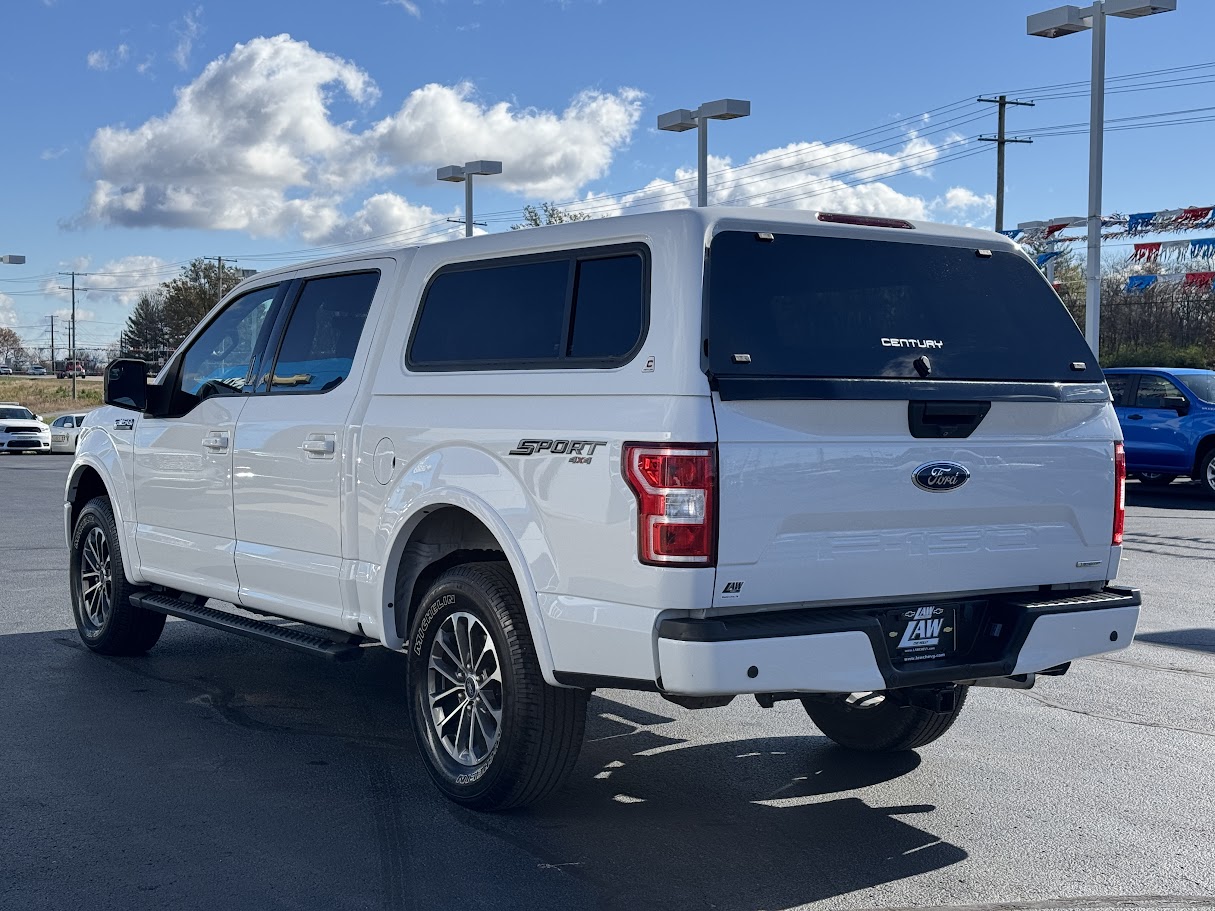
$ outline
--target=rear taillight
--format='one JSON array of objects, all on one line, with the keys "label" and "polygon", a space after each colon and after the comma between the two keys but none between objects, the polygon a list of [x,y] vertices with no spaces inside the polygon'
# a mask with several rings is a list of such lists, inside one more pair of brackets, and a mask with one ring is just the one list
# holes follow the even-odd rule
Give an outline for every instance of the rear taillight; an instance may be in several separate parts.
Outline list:
[{"label": "rear taillight", "polygon": [[716,483],[715,448],[703,445],[631,443],[624,446],[624,474],[638,501],[639,513],[639,557],[642,563],[650,565],[689,565],[712,566],[715,559]]},{"label": "rear taillight", "polygon": [[1112,544],[1119,545],[1123,543],[1125,520],[1126,488],[1126,467],[1125,452],[1123,442],[1115,443],[1114,457],[1115,463],[1115,496]]}]

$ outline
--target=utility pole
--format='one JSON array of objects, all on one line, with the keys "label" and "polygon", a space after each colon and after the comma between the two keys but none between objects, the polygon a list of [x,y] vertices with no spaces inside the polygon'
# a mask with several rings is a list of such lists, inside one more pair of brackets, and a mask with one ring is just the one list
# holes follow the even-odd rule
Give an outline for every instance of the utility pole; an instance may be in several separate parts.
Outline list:
[{"label": "utility pole", "polygon": [[[205,261],[215,260],[217,264],[216,295],[216,305],[222,298],[224,293],[223,286],[223,270],[224,258],[221,256],[213,257],[200,257]],[[229,259],[230,264],[238,260]]]},{"label": "utility pole", "polygon": [[997,232],[1004,230],[1005,146],[1009,143],[1032,143],[1032,139],[1027,137],[1007,137],[1005,128],[1006,120],[1006,109],[1008,105],[1033,107],[1034,101],[1008,100],[1006,94],[995,97],[980,97],[976,101],[998,104],[998,130],[996,136],[980,136],[979,141],[997,143],[997,163],[995,228]]},{"label": "utility pole", "polygon": [[69,343],[71,372],[72,398],[74,403],[77,397],[76,380],[76,312],[76,277],[92,274],[73,272],[60,272],[59,275],[70,275],[71,279],[70,289],[59,286],[60,290],[71,290],[72,312],[69,328]]}]

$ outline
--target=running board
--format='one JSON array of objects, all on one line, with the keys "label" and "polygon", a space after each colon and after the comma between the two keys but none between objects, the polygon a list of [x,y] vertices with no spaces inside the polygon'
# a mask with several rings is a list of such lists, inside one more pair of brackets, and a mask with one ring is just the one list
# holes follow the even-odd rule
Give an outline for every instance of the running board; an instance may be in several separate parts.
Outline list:
[{"label": "running board", "polygon": [[135,606],[198,623],[216,629],[259,640],[273,643],[334,660],[345,661],[361,657],[362,649],[359,642],[367,641],[354,636],[341,641],[294,627],[279,626],[259,620],[185,601],[162,593],[145,591],[132,594],[129,601]]}]

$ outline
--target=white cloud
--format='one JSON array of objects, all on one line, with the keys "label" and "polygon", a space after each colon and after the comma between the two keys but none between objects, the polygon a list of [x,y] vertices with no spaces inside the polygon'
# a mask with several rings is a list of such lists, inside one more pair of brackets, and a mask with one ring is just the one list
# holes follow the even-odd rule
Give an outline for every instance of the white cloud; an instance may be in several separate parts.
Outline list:
[{"label": "white cloud", "polygon": [[[93,321],[97,315],[94,311],[77,306],[75,314],[77,322]],[[70,321],[72,317],[72,309],[69,307],[55,310],[53,314],[59,320]]]},{"label": "white cloud", "polygon": [[944,195],[943,204],[945,208],[958,212],[966,212],[974,210],[976,214],[982,214],[992,211],[995,205],[995,197],[991,194],[979,195],[967,188],[958,186],[950,188]]},{"label": "white cloud", "polygon": [[145,75],[150,72],[154,59],[154,55],[149,55],[142,63],[137,64],[135,68],[138,74]]},{"label": "white cloud", "polygon": [[180,69],[184,70],[188,68],[195,40],[202,32],[201,19],[203,8],[199,6],[185,14],[181,23],[173,27],[178,37],[178,42],[171,54],[171,57]]},{"label": "white cloud", "polygon": [[0,327],[10,327],[18,325],[18,319],[13,299],[0,291]]},{"label": "white cloud", "polygon": [[407,13],[415,18],[421,19],[421,11],[417,3],[412,0],[383,0],[384,5],[392,5],[399,6]]},{"label": "white cloud", "polygon": [[632,89],[581,92],[562,113],[480,103],[471,84],[426,86],[409,93],[397,112],[359,131],[352,123],[336,123],[329,110],[338,95],[367,107],[380,95],[372,77],[351,62],[316,50],[286,35],[254,39],[210,63],[194,82],[178,90],[173,110],[132,129],[104,126],[93,135],[89,157],[96,178],[87,210],[77,223],[243,230],[256,236],[281,236],[295,231],[309,243],[403,230],[436,219],[436,213],[391,194],[372,195],[352,217],[344,214],[361,188],[401,173],[429,185],[435,166],[492,156],[507,162],[503,176],[494,178],[496,188],[550,198],[568,196],[607,172],[616,151],[626,145],[640,115],[642,93]]},{"label": "white cloud", "polygon": [[492,156],[505,162],[503,174],[494,178],[496,187],[537,197],[562,197],[571,195],[588,182],[605,175],[616,151],[626,146],[640,117],[643,94],[636,89],[622,88],[615,95],[589,89],[578,94],[561,114],[533,109],[516,109],[505,101],[488,107],[477,101],[472,84],[464,83],[454,86],[431,84],[412,92],[397,113],[379,122],[365,136],[378,156],[398,167],[452,163]]},{"label": "white cloud", "polygon": [[40,159],[46,161],[55,160],[59,158],[68,151],[67,147],[66,147],[44,149],[40,154]]},{"label": "white cloud", "polygon": [[105,71],[119,67],[126,63],[130,55],[130,48],[124,42],[112,51],[99,49],[89,52],[86,57],[86,62],[89,68],[100,71]]},{"label": "white cloud", "polygon": [[[733,168],[730,158],[709,157],[709,204],[792,208],[811,210],[830,210],[923,219],[931,206],[921,197],[899,192],[883,181],[902,173],[925,176],[944,150],[961,140],[949,136],[939,145],[911,133],[902,148],[892,152],[873,151],[848,143],[800,142],[762,152]],[[677,169],[673,179],[656,179],[640,190],[615,199],[591,194],[569,208],[595,215],[613,215],[632,208],[671,209],[687,207],[695,203],[696,183],[694,169]]]},{"label": "white cloud", "polygon": [[[96,267],[91,266],[91,259],[84,257],[75,259],[66,267],[84,274],[77,277],[77,307],[78,319],[89,318],[80,316],[80,302],[84,299],[97,302],[114,301],[125,307],[133,305],[141,295],[178,274],[178,267],[156,256],[132,255],[108,261]],[[66,277],[46,280],[41,289],[44,294],[63,300],[70,300],[71,294]],[[70,317],[70,307],[66,318]]]}]

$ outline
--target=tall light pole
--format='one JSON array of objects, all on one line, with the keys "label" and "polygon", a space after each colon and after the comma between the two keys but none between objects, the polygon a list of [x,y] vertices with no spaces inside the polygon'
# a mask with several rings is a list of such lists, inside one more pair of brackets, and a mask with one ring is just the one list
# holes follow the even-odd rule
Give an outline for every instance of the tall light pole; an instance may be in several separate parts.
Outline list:
[{"label": "tall light pole", "polygon": [[708,159],[708,121],[713,120],[729,120],[750,116],[750,102],[746,100],[722,99],[702,104],[694,111],[679,109],[662,114],[657,119],[658,130],[681,132],[692,129],[698,129],[698,160],[697,168],[698,190],[698,207],[708,206],[707,177]]},{"label": "tall light pole", "polygon": [[438,168],[436,176],[439,181],[465,182],[465,211],[464,215],[465,237],[471,237],[473,233],[473,175],[489,176],[502,173],[502,161],[478,160],[467,162],[464,166],[454,165]]},{"label": "tall light pole", "polygon": [[1141,0],[1097,0],[1090,6],[1082,9],[1073,5],[1063,6],[1027,17],[1027,33],[1032,36],[1054,38],[1092,29],[1092,68],[1090,100],[1090,142],[1086,284],[1086,317],[1085,336],[1095,356],[1100,357],[1100,284],[1101,210],[1105,76],[1106,17],[1137,18],[1176,10],[1176,0],[1156,0],[1146,3]]}]

